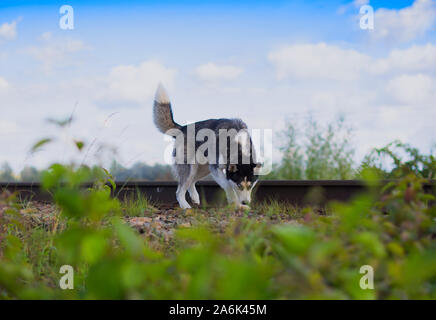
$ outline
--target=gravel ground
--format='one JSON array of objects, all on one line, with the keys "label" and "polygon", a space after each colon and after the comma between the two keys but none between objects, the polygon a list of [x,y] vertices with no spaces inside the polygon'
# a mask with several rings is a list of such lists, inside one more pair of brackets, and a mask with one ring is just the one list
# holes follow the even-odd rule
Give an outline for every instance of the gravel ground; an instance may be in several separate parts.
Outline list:
[{"label": "gravel ground", "polygon": [[[298,223],[296,219],[291,215],[286,213],[282,214],[264,214],[258,211],[242,212],[232,210],[228,208],[208,208],[207,210],[198,208],[186,210],[167,206],[161,206],[144,210],[140,215],[135,217],[127,216],[123,217],[124,221],[140,233],[147,237],[158,238],[168,241],[172,238],[175,229],[181,227],[189,227],[206,223],[212,226],[218,232],[223,232],[228,224],[243,218],[246,218],[271,224],[284,223]],[[20,219],[27,227],[31,228],[42,227],[48,230],[53,230],[61,227],[59,216],[60,212],[53,204],[33,201],[17,207],[15,211],[19,212]],[[8,217],[7,212],[11,212],[10,207],[6,204],[0,204],[0,216]]]}]

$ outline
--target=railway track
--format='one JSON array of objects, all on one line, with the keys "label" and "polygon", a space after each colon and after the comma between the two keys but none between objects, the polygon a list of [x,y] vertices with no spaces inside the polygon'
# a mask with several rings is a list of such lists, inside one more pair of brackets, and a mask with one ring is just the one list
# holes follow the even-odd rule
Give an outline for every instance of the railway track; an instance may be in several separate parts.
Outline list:
[{"label": "railway track", "polygon": [[[273,180],[271,181],[260,181],[253,192],[254,200],[259,202],[275,200],[295,205],[323,205],[331,200],[346,201],[358,194],[368,189],[362,181],[351,180]],[[159,205],[176,206],[177,204],[175,196],[177,185],[176,181],[132,181],[128,182],[117,182],[116,187],[112,192],[117,198],[122,199],[144,195],[154,203]],[[6,190],[16,193],[20,199],[51,202],[52,198],[50,194],[44,191],[39,183],[28,183],[24,182],[4,183],[0,183],[0,190]],[[216,205],[225,204],[225,198],[223,190],[213,181],[199,181],[196,185],[203,202],[209,205]],[[434,180],[424,186],[426,192],[435,194],[436,188],[436,181]],[[380,185],[387,183],[389,181],[382,181]],[[84,187],[89,187],[89,185],[84,185]]]}]

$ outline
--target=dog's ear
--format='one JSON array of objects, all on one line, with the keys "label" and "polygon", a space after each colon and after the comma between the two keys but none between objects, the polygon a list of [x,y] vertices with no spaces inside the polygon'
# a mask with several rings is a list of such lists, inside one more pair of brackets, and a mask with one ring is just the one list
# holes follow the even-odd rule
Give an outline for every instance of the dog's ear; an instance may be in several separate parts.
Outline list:
[{"label": "dog's ear", "polygon": [[231,172],[236,172],[237,170],[237,166],[234,164],[230,164],[228,168],[228,171]]}]

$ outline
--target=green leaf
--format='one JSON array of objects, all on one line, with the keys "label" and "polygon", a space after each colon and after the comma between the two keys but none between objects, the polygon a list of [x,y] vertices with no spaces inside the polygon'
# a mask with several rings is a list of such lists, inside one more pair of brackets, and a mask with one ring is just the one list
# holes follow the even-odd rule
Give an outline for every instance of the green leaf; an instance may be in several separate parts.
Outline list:
[{"label": "green leaf", "polygon": [[103,256],[107,246],[106,240],[103,234],[99,233],[93,233],[87,235],[82,239],[81,248],[81,254],[83,259],[87,262],[92,264],[96,262]]},{"label": "green leaf", "polygon": [[45,138],[38,141],[38,142],[33,145],[31,149],[31,153],[33,153],[37,151],[43,146],[52,141],[54,140],[51,138]]},{"label": "green leaf", "polygon": [[83,197],[78,190],[64,188],[60,188],[62,189],[57,190],[54,196],[55,201],[58,206],[62,209],[62,213],[69,217],[73,218],[77,218],[82,217],[87,213],[85,209],[85,205]]},{"label": "green leaf", "polygon": [[74,141],[75,144],[78,150],[80,151],[82,150],[84,146],[84,142],[80,141]]},{"label": "green leaf", "polygon": [[112,190],[113,192],[116,188],[116,185],[114,179],[112,175],[107,169],[103,168],[102,168],[105,173],[107,176],[108,177],[107,180],[111,185],[112,186]]},{"label": "green leaf", "polygon": [[273,229],[273,232],[276,236],[284,245],[289,252],[297,254],[302,254],[306,252],[316,239],[315,234],[313,230],[307,227],[303,226],[278,226]]},{"label": "green leaf", "polygon": [[356,243],[363,245],[368,251],[375,255],[375,256],[380,258],[385,256],[386,252],[383,244],[379,239],[379,238],[376,233],[368,232],[363,232],[356,234],[353,238],[353,242]]},{"label": "green leaf", "polygon": [[64,127],[70,124],[73,120],[72,116],[62,120],[59,120],[51,118],[47,119],[47,122],[54,124],[57,126],[62,127]]}]

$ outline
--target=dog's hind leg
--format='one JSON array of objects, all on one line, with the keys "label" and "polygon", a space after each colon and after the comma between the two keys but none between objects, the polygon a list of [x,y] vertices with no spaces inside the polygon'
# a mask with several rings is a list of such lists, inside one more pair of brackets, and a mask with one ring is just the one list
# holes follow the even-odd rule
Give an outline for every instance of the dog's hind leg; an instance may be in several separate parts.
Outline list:
[{"label": "dog's hind leg", "polygon": [[182,209],[186,209],[191,208],[189,204],[186,200],[186,196],[187,188],[188,190],[190,184],[189,180],[190,172],[190,166],[185,164],[179,164],[175,165],[175,171],[178,178],[179,183],[178,186],[176,193],[176,197],[179,204]]},{"label": "dog's hind leg", "polygon": [[[178,188],[176,192],[176,196],[178,201],[181,208],[185,209],[192,208],[186,200],[186,192],[189,190],[191,197],[193,202],[197,203],[195,200],[199,201],[199,197],[198,193],[195,189],[195,181],[197,174],[198,166],[194,164],[195,165],[177,165],[177,169],[179,178],[179,183]],[[192,187],[193,187],[198,197],[196,199],[192,198],[191,191]],[[195,193],[194,196],[195,198]]]},{"label": "dog's hind leg", "polygon": [[200,203],[200,197],[197,190],[196,191],[195,183],[197,182],[193,182],[189,188],[188,191],[191,199],[193,203],[197,204],[198,206]]},{"label": "dog's hind leg", "polygon": [[195,185],[197,181],[206,176],[209,174],[209,170],[208,166],[204,165],[194,165],[190,167],[192,168],[196,168],[191,170],[195,170],[195,175],[192,180],[192,182],[188,189],[189,194],[192,201],[194,203],[198,205],[200,204],[200,197],[197,190],[196,189]]}]

